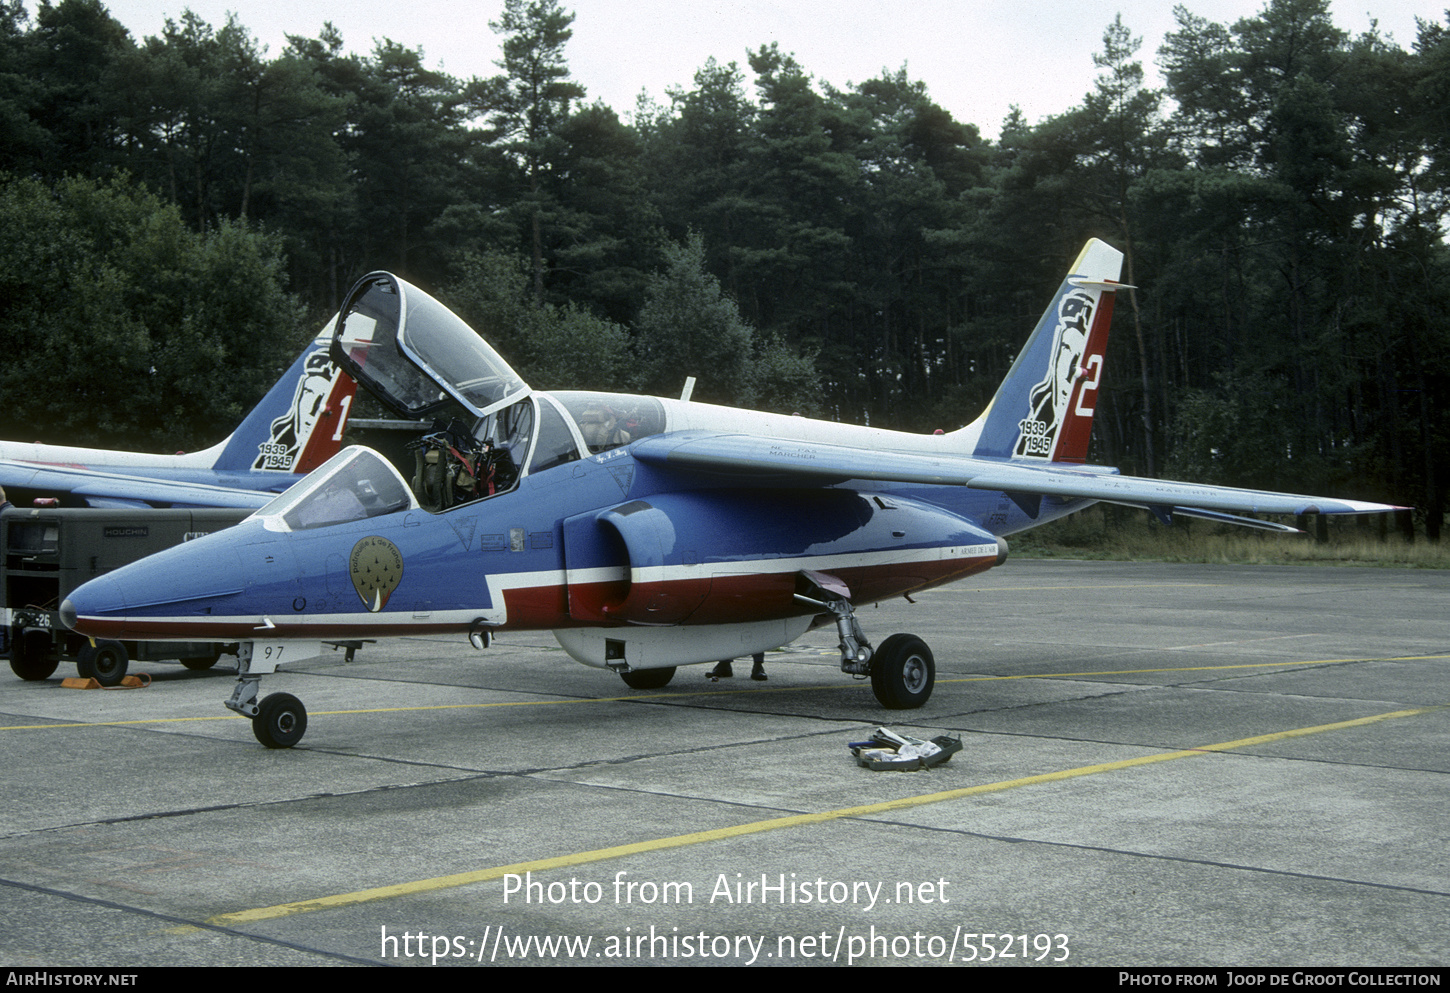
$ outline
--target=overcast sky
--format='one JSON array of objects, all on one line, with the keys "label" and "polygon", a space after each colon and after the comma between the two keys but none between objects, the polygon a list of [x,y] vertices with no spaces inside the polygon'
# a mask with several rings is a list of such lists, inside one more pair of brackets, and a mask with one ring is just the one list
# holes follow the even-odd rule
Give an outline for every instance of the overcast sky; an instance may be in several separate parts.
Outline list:
[{"label": "overcast sky", "polygon": [[[740,64],[750,85],[747,51],[775,41],[814,77],[842,88],[906,66],[909,78],[924,81],[932,98],[961,122],[977,124],[987,137],[995,137],[1011,105],[1018,104],[1031,124],[1079,104],[1097,76],[1091,55],[1101,50],[1103,31],[1119,11],[1133,36],[1144,38],[1139,54],[1153,86],[1159,84],[1154,63],[1164,34],[1175,29],[1171,0],[1121,0],[1116,4],[1049,0],[765,0],[566,0],[563,6],[577,15],[565,54],[575,80],[587,88],[589,101],[602,100],[627,119],[641,90],[664,104],[668,87],[690,88],[695,71],[710,58]],[[138,41],[161,32],[165,21],[189,8],[218,28],[231,10],[275,57],[291,34],[316,37],[326,21],[335,24],[349,50],[366,54],[381,37],[424,52],[425,64],[460,78],[497,75],[498,37],[488,25],[502,13],[503,0],[102,0]],[[1369,29],[1372,18],[1406,50],[1414,47],[1416,16],[1443,23],[1450,0],[1335,0],[1331,9],[1337,26],[1356,35]],[[1264,9],[1263,0],[1183,0],[1191,13],[1226,25]]]}]

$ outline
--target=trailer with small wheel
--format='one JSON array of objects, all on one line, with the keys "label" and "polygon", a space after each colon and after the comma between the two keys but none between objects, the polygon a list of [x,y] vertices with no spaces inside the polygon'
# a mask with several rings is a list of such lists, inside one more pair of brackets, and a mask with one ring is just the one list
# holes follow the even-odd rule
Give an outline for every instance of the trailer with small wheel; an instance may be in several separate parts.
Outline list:
[{"label": "trailer with small wheel", "polygon": [[0,517],[0,590],[3,594],[4,612],[0,635],[0,654],[8,658],[12,671],[24,680],[46,680],[64,662],[74,662],[81,677],[92,677],[104,686],[119,685],[132,661],[178,660],[189,669],[207,669],[234,646],[212,643],[92,641],[66,629],[57,616],[60,604],[73,589],[100,575],[177,544],[230,526],[248,517],[251,511],[232,509],[80,509],[39,508],[6,510]]}]

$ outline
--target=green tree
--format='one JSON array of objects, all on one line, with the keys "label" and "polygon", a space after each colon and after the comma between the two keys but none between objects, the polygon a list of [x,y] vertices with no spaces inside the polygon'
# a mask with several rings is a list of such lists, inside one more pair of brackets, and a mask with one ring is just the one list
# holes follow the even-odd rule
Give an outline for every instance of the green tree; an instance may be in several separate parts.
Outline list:
[{"label": "green tree", "polygon": [[470,161],[474,136],[463,124],[472,110],[466,91],[454,78],[424,67],[422,52],[385,39],[377,43],[372,58],[364,63],[364,87],[355,106],[357,129],[344,144],[357,177],[359,224],[376,232],[365,243],[372,253],[363,266],[395,268],[419,279],[441,278],[445,255],[431,237],[431,226],[471,181]]},{"label": "green tree", "polygon": [[829,94],[841,109],[843,146],[854,158],[858,180],[850,198],[852,209],[844,229],[850,240],[850,277],[829,288],[828,298],[837,302],[823,354],[834,362],[825,370],[832,380],[846,384],[859,378],[852,373],[863,365],[881,370],[866,406],[872,414],[902,425],[936,419],[926,414],[938,396],[960,372],[958,343],[952,330],[964,318],[963,257],[942,232],[958,228],[964,220],[962,195],[982,182],[986,155],[976,127],[960,124],[930,99],[924,83],[909,80],[904,69],[861,83],[850,92]]},{"label": "green tree", "polygon": [[648,271],[658,262],[661,219],[649,195],[641,142],[636,132],[625,126],[611,109],[598,102],[571,115],[559,128],[560,147],[550,177],[554,204],[551,224],[545,232],[551,300],[565,299],[597,311],[621,323],[629,320],[641,304]]},{"label": "green tree", "polygon": [[161,36],[148,38],[144,46],[122,63],[124,106],[122,117],[129,136],[128,168],[183,206],[198,231],[222,218],[259,218],[278,228],[300,228],[292,210],[308,211],[319,194],[317,182],[345,183],[337,134],[342,129],[345,99],[322,91],[314,65],[290,51],[269,62],[254,36],[232,15],[218,31],[188,10],[180,22],[168,20]]},{"label": "green tree", "polygon": [[523,257],[500,252],[470,253],[459,265],[460,274],[442,293],[449,305],[491,344],[532,387],[543,389],[631,390],[639,386],[629,351],[629,337],[625,327],[598,317],[574,304],[536,306],[532,299],[530,262]]},{"label": "green tree", "polygon": [[31,67],[32,40],[25,28],[28,17],[21,0],[0,0],[0,169],[27,172],[36,171],[44,156],[49,136],[36,119],[41,92],[40,81]]},{"label": "green tree", "polygon": [[1101,71],[1074,122],[1080,148],[1073,178],[1085,214],[1100,220],[1124,253],[1123,280],[1130,287],[1118,301],[1126,304],[1133,329],[1141,390],[1142,464],[1147,475],[1156,475],[1158,418],[1155,414],[1155,362],[1161,349],[1148,339],[1154,329],[1146,327],[1136,286],[1141,223],[1134,199],[1136,187],[1152,169],[1172,166],[1166,154],[1166,134],[1159,111],[1162,94],[1145,88],[1142,65],[1134,59],[1142,40],[1132,36],[1119,14],[1103,35],[1103,51],[1093,56],[1094,63]]},{"label": "green tree", "polygon": [[704,401],[752,406],[764,401],[776,409],[816,409],[815,378],[810,361],[791,352],[775,338],[759,336],[706,268],[704,238],[693,231],[683,245],[673,244],[665,248],[666,268],[651,278],[646,302],[635,323],[635,351],[646,390],[662,395],[677,395],[689,375],[698,378],[693,398]]},{"label": "green tree", "polygon": [[286,292],[277,241],[228,221],[205,235],[189,231],[178,210],[123,179],[108,184],[70,177],[51,186],[36,180],[0,177],[0,224],[9,234],[0,246],[0,349],[9,357],[0,374],[7,405],[0,428],[8,436],[68,443],[161,449],[194,448],[220,440],[271,385],[313,329],[303,326],[300,304]]},{"label": "green tree", "polygon": [[[30,81],[22,90],[32,125],[47,136],[41,143],[33,127],[19,135],[41,154],[27,164],[40,174],[53,177],[71,173],[98,176],[113,168],[124,140],[119,127],[116,82],[117,64],[135,49],[128,31],[112,17],[99,0],[62,0],[55,5],[43,0],[36,11],[34,27],[21,46],[11,50],[21,58],[19,69]],[[3,19],[14,24],[18,7]]]},{"label": "green tree", "polygon": [[506,74],[493,80],[494,111],[490,121],[502,138],[521,178],[523,193],[513,207],[525,220],[532,265],[533,292],[536,304],[544,303],[545,252],[545,222],[553,222],[556,204],[546,178],[561,152],[562,140],[558,132],[568,118],[571,103],[586,96],[584,88],[571,80],[563,50],[572,35],[573,14],[562,9],[557,0],[506,0],[503,17],[489,25],[505,37],[500,65]]},{"label": "green tree", "polygon": [[710,270],[719,274],[727,288],[737,295],[740,287],[729,246],[750,235],[749,206],[746,192],[752,168],[751,153],[755,113],[744,92],[742,74],[735,62],[722,65],[712,58],[693,75],[694,89],[670,92],[671,109],[637,116],[636,128],[641,131],[648,185],[661,220],[675,239],[685,238],[689,231],[698,231],[706,242]]}]

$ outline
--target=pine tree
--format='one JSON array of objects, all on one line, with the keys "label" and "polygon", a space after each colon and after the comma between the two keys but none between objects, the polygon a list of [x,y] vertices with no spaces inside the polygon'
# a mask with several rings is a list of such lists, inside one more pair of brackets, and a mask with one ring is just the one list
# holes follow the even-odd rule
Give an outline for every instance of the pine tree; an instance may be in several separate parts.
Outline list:
[{"label": "pine tree", "polygon": [[562,10],[557,0],[507,0],[503,17],[489,26],[505,37],[501,67],[507,74],[492,81],[495,110],[490,121],[507,141],[507,148],[521,173],[525,190],[517,207],[528,219],[535,304],[543,304],[545,268],[543,227],[552,209],[552,200],[544,182],[560,146],[559,130],[569,115],[571,102],[584,98],[586,90],[572,80],[562,51],[572,35],[573,13]]}]

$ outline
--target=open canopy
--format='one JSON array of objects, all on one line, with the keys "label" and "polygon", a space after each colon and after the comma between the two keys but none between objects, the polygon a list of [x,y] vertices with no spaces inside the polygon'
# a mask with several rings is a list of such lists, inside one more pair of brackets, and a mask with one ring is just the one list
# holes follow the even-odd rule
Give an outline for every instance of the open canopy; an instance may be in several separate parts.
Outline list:
[{"label": "open canopy", "polygon": [[434,416],[455,402],[479,418],[527,396],[531,390],[486,341],[456,315],[426,293],[389,272],[374,272],[362,278],[351,290],[338,317],[331,348],[332,360],[400,416],[410,419]]}]

